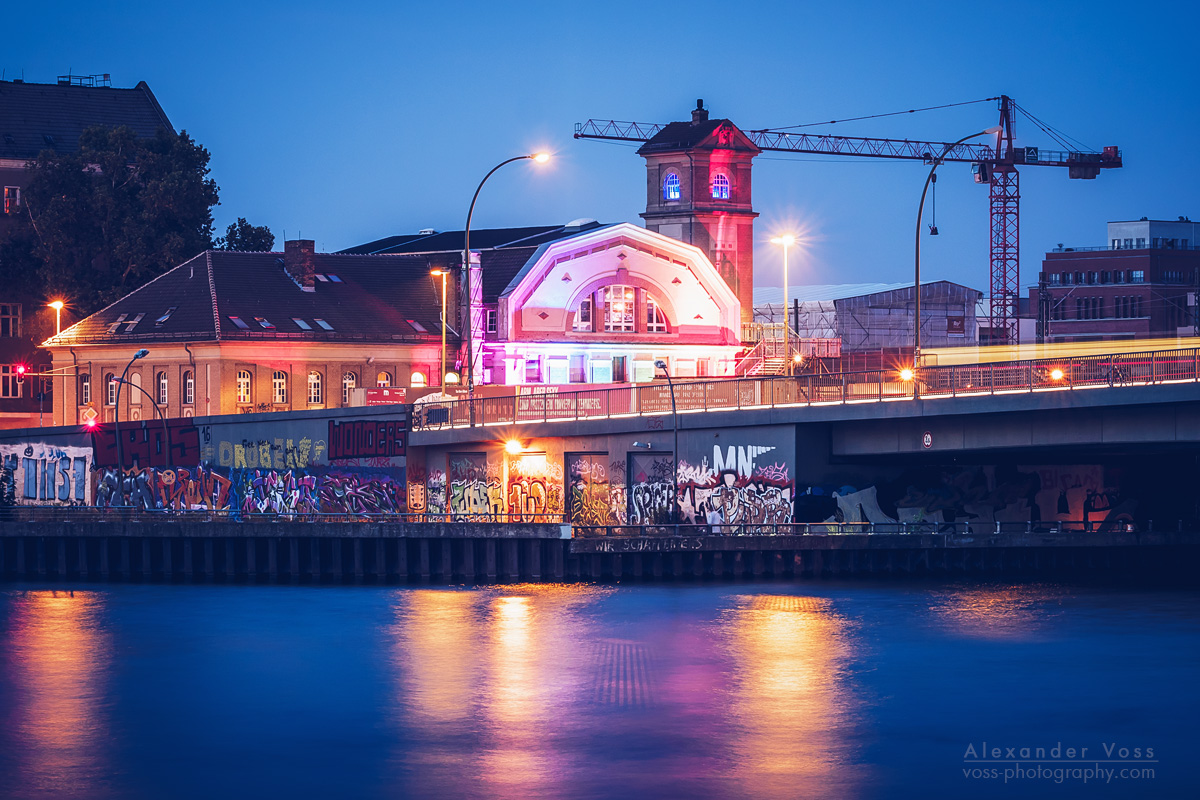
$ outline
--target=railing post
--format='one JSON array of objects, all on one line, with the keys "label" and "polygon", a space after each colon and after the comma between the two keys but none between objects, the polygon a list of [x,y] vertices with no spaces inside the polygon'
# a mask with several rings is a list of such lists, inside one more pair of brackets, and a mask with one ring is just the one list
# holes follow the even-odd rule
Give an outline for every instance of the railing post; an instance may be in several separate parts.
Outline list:
[{"label": "railing post", "polygon": [[543,397],[543,420],[544,422],[548,421],[548,393],[546,393],[542,395]]},{"label": "railing post", "polygon": [[989,366],[990,394],[994,395],[995,391],[995,362],[992,362]]},{"label": "railing post", "polygon": [[1157,373],[1156,368],[1157,354],[1153,352],[1151,354],[1151,384],[1157,382]]},{"label": "railing post", "polygon": [[841,397],[841,402],[845,405],[847,398],[847,375],[844,371],[842,374]]},{"label": "railing post", "polygon": [[1114,384],[1114,357],[1111,353],[1108,358],[1108,382],[1109,388],[1112,388]]}]

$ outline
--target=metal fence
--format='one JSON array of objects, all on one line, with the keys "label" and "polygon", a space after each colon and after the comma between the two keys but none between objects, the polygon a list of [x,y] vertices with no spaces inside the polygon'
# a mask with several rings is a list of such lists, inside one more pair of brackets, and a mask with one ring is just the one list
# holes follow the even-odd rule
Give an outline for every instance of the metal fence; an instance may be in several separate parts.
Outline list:
[{"label": "metal fence", "polygon": [[[981,536],[1004,534],[1072,534],[1146,531],[1147,527],[1126,521],[1104,523],[1098,522],[1069,521],[1036,523],[1028,522],[837,523],[831,522],[730,525],[687,524],[648,526],[611,525],[607,526],[573,526],[573,538],[579,539],[729,536],[734,537],[754,536],[765,537],[821,536],[858,534],[881,535],[912,535],[931,534],[961,536]],[[1180,522],[1177,529],[1184,530]]]},{"label": "metal fence", "polygon": [[[675,382],[675,401],[679,412],[713,411],[868,402],[1041,391],[1066,391],[1089,387],[1143,386],[1167,382],[1196,382],[1200,376],[1200,348],[1001,362],[973,365],[923,366],[907,381],[899,368],[824,374]],[[415,404],[412,425],[413,430],[638,416],[658,416],[672,411],[671,392],[666,382],[623,387]]]},{"label": "metal fence", "polygon": [[566,520],[564,514],[502,513],[472,514],[307,512],[249,512],[236,509],[154,509],[131,506],[96,507],[92,506],[48,506],[16,505],[0,508],[0,523],[48,522],[75,523],[111,522],[116,523],[177,523],[222,521],[233,522],[393,523],[488,523],[504,525],[521,524],[563,524]]}]

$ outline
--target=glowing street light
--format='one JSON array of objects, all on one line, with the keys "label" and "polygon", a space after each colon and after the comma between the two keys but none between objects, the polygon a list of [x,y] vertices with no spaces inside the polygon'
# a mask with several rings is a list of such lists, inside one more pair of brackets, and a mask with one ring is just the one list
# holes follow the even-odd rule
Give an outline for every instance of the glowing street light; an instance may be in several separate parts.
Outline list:
[{"label": "glowing street light", "polygon": [[56,313],[56,336],[61,332],[61,311],[64,306],[64,302],[60,300],[56,300],[49,303],[48,306],[54,309]]},{"label": "glowing street light", "polygon": [[524,447],[520,440],[514,439],[510,439],[505,442],[505,451],[511,455],[519,455],[524,451]]},{"label": "glowing street light", "polygon": [[1064,376],[1063,370],[1056,368],[1051,371],[1050,375],[1053,381],[1061,381]]},{"label": "glowing street light", "polygon": [[[789,330],[790,326],[788,309],[789,303],[788,274],[788,249],[796,242],[795,237],[789,234],[770,239],[773,244],[783,245],[783,306],[784,328],[784,356],[786,360],[790,353],[789,342]],[[790,376],[793,372],[790,360],[787,364],[787,371]]]},{"label": "glowing street light", "polygon": [[902,381],[909,382],[913,380],[915,374],[913,369],[909,368],[902,368],[899,374]]}]

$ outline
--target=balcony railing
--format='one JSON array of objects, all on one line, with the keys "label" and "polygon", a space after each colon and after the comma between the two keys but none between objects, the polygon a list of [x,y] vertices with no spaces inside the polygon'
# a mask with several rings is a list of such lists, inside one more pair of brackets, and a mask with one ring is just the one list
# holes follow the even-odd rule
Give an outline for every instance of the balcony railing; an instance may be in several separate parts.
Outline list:
[{"label": "balcony railing", "polygon": [[[984,364],[922,367],[911,380],[904,380],[898,367],[854,372],[754,378],[736,378],[674,383],[675,403],[680,413],[879,402],[1046,391],[1068,391],[1093,387],[1124,387],[1200,380],[1200,348],[998,362]],[[671,391],[666,382],[573,392],[478,398],[471,400],[423,403],[413,406],[412,430],[420,430],[493,425],[663,415],[672,413]]]}]

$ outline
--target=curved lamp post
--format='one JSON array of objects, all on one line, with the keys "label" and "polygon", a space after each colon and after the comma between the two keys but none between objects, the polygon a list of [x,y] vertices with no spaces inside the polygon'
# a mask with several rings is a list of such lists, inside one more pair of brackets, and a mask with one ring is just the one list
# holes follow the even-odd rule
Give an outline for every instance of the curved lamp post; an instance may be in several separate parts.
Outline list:
[{"label": "curved lamp post", "polygon": [[[920,359],[920,331],[921,327],[920,298],[921,234],[923,208],[927,192],[937,169],[952,150],[959,145],[971,139],[1001,132],[1000,126],[995,126],[962,138],[946,146],[941,155],[937,156],[934,160],[922,191],[916,222],[915,251],[915,269],[914,288],[915,294],[914,317],[914,351],[913,368],[914,373],[919,369]],[[919,395],[919,383],[914,383],[914,397]]]},{"label": "curved lamp post", "polygon": [[795,239],[791,234],[770,239],[772,244],[779,244],[783,246],[783,299],[784,333],[784,356],[786,363],[786,370],[788,375],[792,375],[792,360],[789,345],[789,333],[790,325],[789,321],[788,254],[789,247],[795,243]]},{"label": "curved lamp post", "polygon": [[495,172],[507,164],[526,159],[530,159],[538,163],[545,163],[551,156],[543,152],[513,157],[499,163],[488,172],[478,186],[471,201],[464,231],[464,246],[463,251],[462,282],[464,302],[464,323],[460,329],[466,337],[465,365],[468,398],[472,397],[474,382],[472,345],[473,331],[473,322],[471,318],[471,301],[469,247],[470,230],[474,207],[480,192],[487,181]]},{"label": "curved lamp post", "polygon": [[[149,351],[145,349],[140,349],[135,353],[126,366],[117,385],[115,401],[114,426],[114,433],[116,442],[118,475],[123,476],[123,465],[121,441],[119,430],[120,401],[121,385],[125,383],[128,372],[134,361],[141,359],[148,355]],[[118,491],[121,491],[121,482],[119,477]]]},{"label": "curved lamp post", "polygon": [[665,361],[660,359],[655,361],[655,367],[662,370],[667,380],[671,399],[673,436],[674,440],[673,449],[673,496],[671,514],[672,521],[675,526],[675,531],[678,535],[679,515],[678,466],[678,423],[676,401],[672,380]]},{"label": "curved lamp post", "polygon": [[171,466],[169,447],[169,430],[167,420],[164,413],[157,402],[153,398],[142,386],[128,381],[121,381],[131,387],[136,389],[142,393],[154,408],[157,415],[163,423],[164,433],[163,445],[166,463],[165,466],[170,468]]}]

